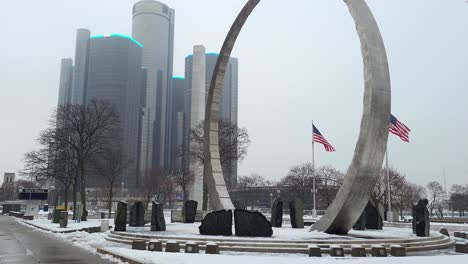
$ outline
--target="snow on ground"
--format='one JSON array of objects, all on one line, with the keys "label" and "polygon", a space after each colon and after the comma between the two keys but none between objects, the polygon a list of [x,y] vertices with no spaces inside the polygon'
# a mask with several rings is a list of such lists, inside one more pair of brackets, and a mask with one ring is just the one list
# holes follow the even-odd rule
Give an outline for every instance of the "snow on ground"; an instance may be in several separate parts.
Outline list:
[{"label": "snow on ground", "polygon": [[[150,231],[150,226],[140,227],[127,227],[127,232],[136,232],[146,234],[150,234],[169,237],[173,236],[177,236],[189,238],[228,238],[233,240],[238,239],[248,239],[245,237],[227,236],[207,236],[199,234],[199,229],[200,223],[171,223],[166,222],[166,231],[162,232],[154,232]],[[332,235],[320,232],[309,232],[307,227],[300,229],[295,229],[291,228],[291,225],[283,224],[283,228],[273,228],[273,234],[272,238],[268,238],[256,237],[251,239],[260,240],[269,240],[273,239],[280,240],[299,240],[322,239],[354,239],[346,236]],[[233,226],[233,234],[235,234],[234,225]]]},{"label": "snow on ground", "polygon": [[[273,236],[270,238],[255,237],[250,239],[261,240],[289,240],[289,241],[321,239],[328,240],[338,240],[355,239],[357,238],[352,236],[371,238],[384,238],[388,239],[397,238],[411,238],[415,237],[411,229],[407,228],[390,227],[386,227],[382,230],[371,230],[361,231],[351,230],[349,236],[332,235],[317,231],[309,232],[309,227],[305,227],[301,229],[291,228],[291,224],[283,224],[283,228],[273,228]],[[186,224],[188,223],[166,223],[166,231],[162,232],[151,232],[149,226],[141,227],[127,227],[127,232],[134,232],[165,237],[173,237],[177,236],[187,238],[209,238],[220,239],[227,238],[231,240],[239,239],[244,240],[250,238],[231,236],[227,237],[223,236],[207,236],[199,234],[199,229],[200,223]],[[432,231],[432,235],[436,236],[438,233]],[[234,225],[232,233],[235,234]]]},{"label": "snow on ground", "polygon": [[[383,227],[383,229],[381,230],[353,230],[353,229],[349,231],[349,234],[352,235],[360,237],[379,238],[391,239],[404,238],[416,238],[416,236],[412,231],[412,229],[403,227],[404,228],[390,227]],[[440,234],[437,232],[431,232],[430,235],[433,236],[437,236]]]},{"label": "snow on ground", "polygon": [[[85,228],[96,227],[100,227],[101,225],[101,220],[99,219],[88,219],[88,221],[82,221],[79,223],[75,223],[75,221],[70,219],[69,218],[67,228],[60,228],[58,223],[52,223],[50,219],[49,221],[47,218],[37,218],[39,219],[29,220],[24,220],[24,221],[48,230],[51,231],[57,232],[70,231],[79,230]],[[112,226],[114,225],[114,219],[106,219],[104,220],[109,220],[109,225]]]},{"label": "snow on ground", "polygon": [[358,258],[344,257],[346,258],[333,258],[329,257],[315,258],[311,258],[304,255],[297,255],[291,254],[287,255],[275,256],[233,255],[209,255],[203,254],[169,253],[132,250],[127,248],[123,249],[119,248],[105,248],[106,250],[141,261],[142,263],[161,264],[201,264],[212,263],[235,264],[241,263],[244,264],[282,264],[286,263],[303,264],[308,264],[312,263],[317,264],[334,264],[346,262],[346,263],[383,264],[405,264],[409,263],[414,264],[430,264],[451,263],[467,263],[468,259],[468,255],[444,256],[418,257],[404,257],[398,258],[394,257],[378,258],[374,257]]},{"label": "snow on ground", "polygon": [[[278,254],[258,253],[224,252],[220,255],[207,255],[203,253],[197,254],[175,253],[155,252],[131,250],[130,246],[118,243],[110,242],[105,239],[108,235],[110,231],[103,233],[90,233],[78,231],[70,233],[56,233],[50,234],[72,245],[80,247],[90,252],[90,254],[95,254],[98,247],[141,261],[143,263],[166,264],[201,264],[222,262],[224,264],[252,263],[259,264],[281,264],[286,263],[303,264],[313,262],[319,264],[338,264],[344,261],[352,263],[377,264],[404,264],[408,263],[415,264],[439,264],[444,261],[450,263],[467,263],[468,259],[468,255],[425,256],[397,258],[392,257],[382,258],[369,257],[365,258],[333,258],[329,257],[317,258],[312,259],[303,254]],[[172,223],[168,223],[168,231],[164,232],[149,232],[149,227],[140,228],[132,227],[128,227],[129,230],[139,230],[148,234],[191,236],[201,237],[198,233],[198,229],[199,223],[192,224]],[[308,232],[308,228],[300,229],[293,229],[289,227],[275,228],[275,235],[277,239],[299,239],[328,238],[337,237],[318,232]],[[388,237],[412,236],[411,230],[407,228],[386,228],[382,231],[366,231],[365,236]],[[103,256],[103,258],[111,260],[117,263],[123,263],[109,256]],[[363,231],[353,231],[351,233],[358,233]],[[100,220],[95,220],[90,221],[95,223]],[[237,238],[233,235],[230,239]],[[43,221],[46,219],[38,219]]]}]

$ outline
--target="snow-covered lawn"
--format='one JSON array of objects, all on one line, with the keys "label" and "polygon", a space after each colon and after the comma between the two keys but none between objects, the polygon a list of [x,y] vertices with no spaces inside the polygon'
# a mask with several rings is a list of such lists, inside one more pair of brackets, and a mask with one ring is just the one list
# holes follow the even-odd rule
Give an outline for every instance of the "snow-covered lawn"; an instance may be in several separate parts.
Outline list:
[{"label": "snow-covered lawn", "polygon": [[[24,220],[25,222],[30,223],[41,228],[46,229],[49,231],[56,232],[64,232],[71,231],[80,230],[84,228],[99,227],[101,226],[101,220],[99,219],[88,219],[88,221],[82,221],[76,224],[74,220],[69,220],[68,223],[67,228],[60,228],[58,223],[52,223],[51,220],[46,219],[48,218],[37,218],[39,219],[29,220]],[[106,219],[104,220],[109,220],[109,225],[112,226],[114,225],[114,219]]]},{"label": "snow-covered lawn", "polygon": [[115,248],[109,247],[104,249],[113,253],[140,261],[141,263],[162,264],[203,264],[212,263],[235,264],[283,264],[287,263],[302,264],[308,264],[312,263],[317,264],[336,264],[345,262],[347,263],[392,264],[429,264],[452,263],[468,263],[468,255],[441,256],[421,257],[403,257],[399,258],[393,257],[379,258],[375,257],[357,258],[346,257],[344,258],[333,258],[329,257],[315,258],[311,258],[304,255],[291,254],[285,255],[277,255],[273,256],[269,255],[231,255],[208,255],[201,253],[197,254],[175,253],[155,252],[134,250],[126,248]]},{"label": "snow-covered lawn", "polygon": [[[364,258],[334,258],[330,257],[314,258],[310,258],[304,254],[281,254],[230,252],[221,252],[221,255],[207,255],[202,252],[197,254],[154,252],[133,250],[127,245],[107,241],[106,238],[110,231],[103,233],[91,233],[77,231],[72,233],[57,233],[52,235],[63,240],[71,245],[80,247],[95,255],[97,248],[103,248],[114,253],[132,258],[144,263],[167,264],[200,264],[213,263],[234,264],[240,263],[245,264],[253,263],[258,264],[281,264],[285,263],[304,264],[314,263],[321,264],[338,264],[344,261],[352,263],[387,264],[391,263],[400,264],[440,264],[441,262],[450,263],[468,263],[468,255],[449,255],[445,252],[440,256],[433,256],[409,257],[397,258],[393,257],[381,258],[370,257]],[[300,229],[293,229],[289,227],[275,228],[275,235],[277,239],[309,239],[320,238],[329,239],[335,237],[324,233],[314,232],[308,232],[308,228]],[[164,232],[149,232],[149,227],[140,228],[130,227],[128,229],[139,230],[146,233],[162,235],[195,236],[200,237],[198,230],[199,223],[192,224],[168,223],[168,231]],[[390,237],[412,236],[410,228],[386,228],[381,231],[366,231],[365,236]],[[56,224],[50,224],[50,220],[43,219],[33,220],[37,223],[42,223],[46,226],[55,225],[51,228],[58,228]],[[81,222],[79,227],[81,228],[92,223],[99,227],[99,220],[95,219],[91,219],[90,223]],[[359,233],[363,231],[352,231],[352,233]],[[108,255],[103,258],[110,259]]]},{"label": "snow-covered lawn", "polygon": [[[407,228],[386,227],[382,230],[368,231],[358,231],[354,230],[350,231],[350,236],[331,235],[321,232],[309,232],[309,227],[305,227],[301,229],[291,228],[291,224],[283,224],[283,228],[273,228],[273,236],[270,238],[255,237],[250,239],[256,240],[284,240],[288,241],[307,240],[319,239],[332,240],[341,240],[356,239],[353,235],[360,237],[379,238],[396,238],[411,238],[415,237],[411,229]],[[240,239],[242,240],[249,239],[245,237],[238,237],[234,236],[235,232],[233,225],[233,236],[226,237],[222,236],[205,236],[199,234],[199,229],[200,223],[187,224],[181,223],[167,223],[165,232],[151,232],[149,226],[141,227],[127,227],[127,232],[136,232],[144,234],[154,235],[166,237],[201,238],[210,238],[215,240],[224,238],[232,240]],[[436,231],[431,234],[437,235]]]}]

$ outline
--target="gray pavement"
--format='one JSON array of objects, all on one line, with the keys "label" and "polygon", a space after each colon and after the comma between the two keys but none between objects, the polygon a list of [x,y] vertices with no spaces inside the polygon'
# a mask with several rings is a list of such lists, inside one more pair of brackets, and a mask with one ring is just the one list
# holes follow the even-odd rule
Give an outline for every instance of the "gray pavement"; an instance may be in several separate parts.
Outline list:
[{"label": "gray pavement", "polygon": [[106,263],[113,263],[99,257],[99,255],[93,254],[55,237],[53,235],[38,231],[32,228],[20,224],[12,217],[0,215],[0,264],[6,264],[19,263],[23,264],[42,263],[40,264],[53,263],[61,263],[66,264],[70,263],[77,264]]}]

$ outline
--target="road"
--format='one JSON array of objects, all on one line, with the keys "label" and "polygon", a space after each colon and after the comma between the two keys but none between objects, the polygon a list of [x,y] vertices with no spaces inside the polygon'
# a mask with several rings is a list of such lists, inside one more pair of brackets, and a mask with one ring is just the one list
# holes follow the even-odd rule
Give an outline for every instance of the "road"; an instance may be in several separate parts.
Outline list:
[{"label": "road", "polygon": [[32,228],[20,224],[12,217],[0,215],[0,263],[3,264],[35,264],[39,263],[43,264],[54,263],[68,264],[69,263],[78,264],[105,263],[113,263],[99,257],[98,255],[91,253],[55,237],[50,234],[38,231]]}]

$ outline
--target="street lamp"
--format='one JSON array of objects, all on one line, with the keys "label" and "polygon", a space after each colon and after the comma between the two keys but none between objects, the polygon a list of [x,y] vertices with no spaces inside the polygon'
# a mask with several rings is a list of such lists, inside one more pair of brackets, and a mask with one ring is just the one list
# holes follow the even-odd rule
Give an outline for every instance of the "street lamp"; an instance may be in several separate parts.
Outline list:
[{"label": "street lamp", "polygon": [[281,197],[280,196],[281,191],[278,189],[277,192],[277,198]]},{"label": "street lamp", "polygon": [[311,193],[313,197],[313,205],[312,216],[313,218],[317,218],[316,201],[316,195],[315,182],[314,180],[314,185],[312,189],[311,188]]},{"label": "street lamp", "polygon": [[121,185],[121,195],[123,201],[124,199],[124,195],[123,197],[124,189],[124,183],[122,180]]},{"label": "street lamp", "polygon": [[270,192],[269,194],[270,198],[270,209],[272,207],[273,199],[273,193]]}]

